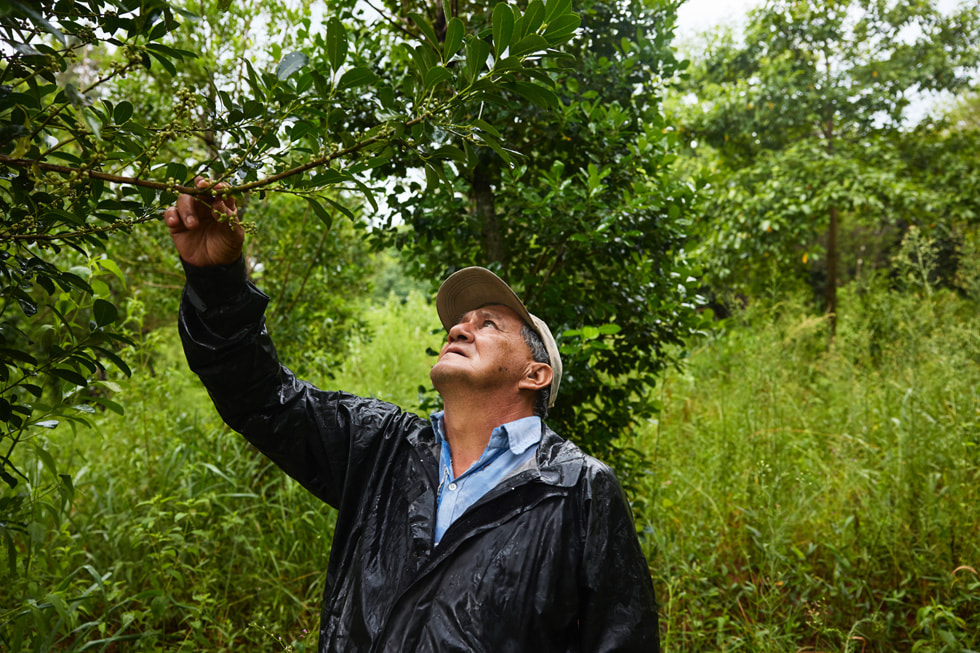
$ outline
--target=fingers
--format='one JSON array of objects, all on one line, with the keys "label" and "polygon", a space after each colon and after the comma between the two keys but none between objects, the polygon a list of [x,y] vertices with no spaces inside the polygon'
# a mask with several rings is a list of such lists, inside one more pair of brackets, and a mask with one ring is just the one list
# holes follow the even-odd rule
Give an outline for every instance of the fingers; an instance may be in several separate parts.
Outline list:
[{"label": "fingers", "polygon": [[171,207],[166,208],[163,215],[165,224],[172,233],[180,232],[186,230],[180,218],[176,207],[171,206]]},{"label": "fingers", "polygon": [[214,213],[219,213],[232,218],[237,218],[237,207],[234,199],[229,197],[228,198],[220,197],[212,201],[211,208]]},{"label": "fingers", "polygon": [[178,196],[175,208],[175,212],[179,221],[182,221],[183,225],[186,229],[193,229],[197,227],[202,217],[198,215],[199,207],[202,206],[194,196],[186,194],[182,194]]},{"label": "fingers", "polygon": [[[167,208],[164,213],[164,220],[171,233],[175,233],[196,229],[203,223],[211,220],[218,214],[232,218],[237,225],[237,203],[233,197],[220,195],[216,197],[210,193],[202,193],[198,195],[180,194],[174,206]],[[219,192],[228,188],[228,185],[223,183],[215,184],[203,176],[197,176],[194,180],[194,187],[200,190],[214,190]]]},{"label": "fingers", "polygon": [[194,180],[195,187],[199,189],[208,189],[214,192],[218,196],[216,197],[210,193],[201,195],[197,197],[198,202],[202,202],[208,205],[212,212],[219,213],[232,218],[237,217],[237,203],[233,197],[221,195],[220,192],[229,188],[228,184],[221,182],[216,184],[209,179],[202,176],[197,176]]}]

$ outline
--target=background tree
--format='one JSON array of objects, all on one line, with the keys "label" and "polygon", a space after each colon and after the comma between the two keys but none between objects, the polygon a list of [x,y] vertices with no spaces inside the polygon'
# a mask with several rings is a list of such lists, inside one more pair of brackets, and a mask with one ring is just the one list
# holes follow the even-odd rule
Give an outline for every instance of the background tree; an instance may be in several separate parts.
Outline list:
[{"label": "background tree", "polygon": [[[227,2],[194,7],[214,12],[204,16],[165,0],[45,0],[37,4],[11,0],[0,7],[0,373],[0,533],[12,574],[19,551],[29,569],[30,543],[42,541],[30,516],[39,498],[55,496],[48,508],[63,513],[71,502],[72,483],[37,433],[62,421],[80,422],[98,408],[122,410],[106,366],[131,371],[119,350],[130,345],[118,286],[126,277],[110,251],[134,254],[125,244],[181,192],[202,193],[189,185],[197,173],[228,184],[229,190],[265,210],[243,214],[253,222],[272,223],[280,212],[288,242],[309,243],[318,256],[338,230],[325,237],[337,217],[359,223],[362,206],[376,203],[367,173],[394,155],[426,162],[454,154],[436,149],[431,136],[442,129],[501,147],[489,121],[472,122],[477,103],[498,97],[503,87],[567,40],[577,24],[567,1],[531,2],[526,9],[500,4],[516,21],[532,14],[517,33],[475,33],[457,19],[449,24],[441,41],[424,15],[409,16],[413,30],[397,29],[398,47],[411,55],[387,62],[373,35],[390,23],[359,17],[355,1],[335,3],[320,24],[301,19],[291,38],[246,40],[253,27],[298,19],[277,3],[231,10]],[[271,289],[289,314],[297,296],[315,288],[310,276],[349,288],[357,268],[339,273],[296,255]],[[282,262],[286,256],[269,241],[250,253],[255,271]],[[48,479],[40,480],[26,469],[44,469]],[[489,58],[491,47],[510,56]],[[311,217],[323,226],[303,227]],[[283,197],[296,199],[293,204],[276,204]],[[202,35],[211,49],[197,47]]]},{"label": "background tree", "polygon": [[[479,114],[499,128],[501,138],[521,155],[498,147],[461,144],[465,158],[451,172],[431,171],[426,187],[419,176],[405,175],[387,198],[398,219],[413,229],[397,230],[393,221],[381,242],[396,244],[413,275],[433,285],[455,269],[474,264],[490,267],[505,277],[538,313],[546,316],[560,343],[566,372],[549,424],[593,451],[600,451],[624,473],[633,467],[617,440],[654,415],[658,404],[652,391],[658,373],[677,359],[677,345],[696,327],[691,272],[684,251],[691,188],[676,182],[669,172],[675,140],[661,113],[662,83],[681,67],[670,49],[677,2],[591,2],[576,4],[583,23],[565,51],[575,57],[548,62],[507,86],[506,103],[485,102]],[[519,30],[512,16],[497,10],[485,15],[486,29],[496,33]],[[538,77],[551,83],[551,93],[528,83]]]},{"label": "background tree", "polygon": [[822,289],[824,308],[830,314],[831,333],[838,310],[837,291],[839,283],[845,218],[855,229],[877,230],[888,224],[930,222],[933,203],[942,197],[909,181],[902,173],[892,136],[907,124],[910,106],[925,93],[962,90],[975,74],[980,56],[980,9],[968,3],[949,15],[940,12],[935,2],[897,3],[862,0],[803,2],[777,0],[752,12],[742,40],[729,33],[717,36],[693,67],[687,85],[690,110],[684,112],[688,138],[718,168],[707,188],[700,208],[709,276],[717,287],[757,291],[771,280],[810,276],[809,284]]}]

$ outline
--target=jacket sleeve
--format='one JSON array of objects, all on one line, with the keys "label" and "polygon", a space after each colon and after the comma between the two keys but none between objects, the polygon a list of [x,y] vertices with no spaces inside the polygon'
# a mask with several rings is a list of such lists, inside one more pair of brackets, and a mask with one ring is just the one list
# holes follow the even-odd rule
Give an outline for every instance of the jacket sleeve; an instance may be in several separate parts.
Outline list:
[{"label": "jacket sleeve", "polygon": [[619,652],[654,653],[659,652],[659,628],[657,606],[649,568],[639,543],[629,506],[624,493],[611,469],[596,461],[598,468],[593,470],[590,496],[584,509],[585,543],[582,572],[585,591],[580,609],[579,625],[583,652]]},{"label": "jacket sleeve", "polygon": [[346,491],[357,491],[370,475],[371,455],[383,435],[393,432],[392,421],[405,418],[394,405],[339,392],[323,391],[295,378],[280,362],[265,326],[264,312],[269,299],[246,279],[243,259],[231,265],[198,268],[185,264],[187,281],[181,303],[178,325],[184,350],[191,369],[200,377],[222,418],[312,493],[334,507],[340,507]]}]

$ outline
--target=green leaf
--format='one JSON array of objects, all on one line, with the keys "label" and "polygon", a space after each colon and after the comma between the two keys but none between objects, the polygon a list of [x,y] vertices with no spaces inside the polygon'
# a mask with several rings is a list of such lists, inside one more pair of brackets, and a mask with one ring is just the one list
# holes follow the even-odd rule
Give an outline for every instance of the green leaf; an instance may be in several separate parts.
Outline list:
[{"label": "green leaf", "polygon": [[471,125],[487,133],[495,138],[501,138],[501,133],[493,125],[479,118],[471,119]]},{"label": "green leaf", "polygon": [[414,71],[418,76],[420,81],[424,80],[429,70],[436,64],[436,59],[431,48],[420,45],[411,50],[411,56],[410,63],[414,69]]},{"label": "green leaf", "polygon": [[433,88],[437,85],[448,80],[452,79],[452,73],[444,67],[439,65],[431,67],[426,74],[423,86],[427,91]]},{"label": "green leaf", "polygon": [[132,377],[132,370],[117,354],[107,349],[100,347],[93,347],[93,351],[97,352],[101,357],[110,361],[121,371],[128,377]]},{"label": "green leaf", "polygon": [[332,228],[333,217],[317,200],[317,199],[311,196],[304,196],[317,216],[325,225],[328,230]]},{"label": "green leaf", "polygon": [[338,87],[342,89],[354,88],[367,85],[372,85],[377,82],[379,78],[373,71],[366,67],[361,66],[348,69],[341,77]]},{"label": "green leaf", "polygon": [[576,14],[566,14],[558,18],[553,22],[549,23],[544,33],[544,37],[546,38],[550,45],[554,46],[566,42],[575,32],[581,23],[581,18]]},{"label": "green leaf", "polygon": [[286,54],[281,60],[276,71],[276,75],[280,81],[285,80],[308,64],[309,58],[305,53],[296,51]]},{"label": "green leaf", "polygon": [[555,18],[568,12],[572,4],[572,0],[546,0],[544,20],[549,23]]},{"label": "green leaf", "polygon": [[177,69],[171,60],[166,56],[150,49],[149,54],[152,58],[156,59],[171,76],[177,76]]},{"label": "green leaf", "polygon": [[434,191],[447,182],[441,165],[432,165],[427,162],[424,168],[427,188]]},{"label": "green leaf", "polygon": [[505,86],[528,100],[544,108],[551,109],[557,109],[560,105],[557,95],[550,90],[542,87],[538,85],[526,82],[513,82]]},{"label": "green leaf", "polygon": [[158,43],[148,43],[146,46],[147,49],[156,52],[161,55],[175,60],[192,59],[198,58],[198,54],[195,52],[175,48]]},{"label": "green leaf", "polygon": [[449,22],[447,26],[445,40],[443,44],[443,59],[447,62],[455,55],[462,45],[464,33],[464,23],[458,18],[454,17]]},{"label": "green leaf", "polygon": [[343,65],[346,59],[348,51],[348,40],[346,28],[339,18],[335,16],[328,20],[326,39],[328,61],[335,72]]},{"label": "green leaf", "polygon": [[64,46],[68,45],[67,41],[63,33],[56,27],[48,21],[39,13],[29,6],[23,4],[15,0],[8,0],[10,6],[15,14],[27,16],[44,30],[53,35]]},{"label": "green leaf", "polygon": [[465,165],[467,160],[466,153],[458,147],[453,145],[444,145],[436,150],[430,155],[434,158],[440,158],[449,159]]},{"label": "green leaf", "polygon": [[96,115],[89,111],[82,109],[82,116],[85,120],[85,124],[92,130],[92,134],[97,139],[101,141],[102,139],[102,124]]},{"label": "green leaf", "polygon": [[87,379],[76,371],[65,368],[53,368],[48,372],[54,376],[64,380],[77,386],[83,386],[87,385]]},{"label": "green leaf", "polygon": [[495,56],[499,59],[509,46],[513,33],[515,19],[511,7],[503,2],[499,2],[494,8],[492,14],[492,37]]},{"label": "green leaf", "polygon": [[490,46],[481,39],[473,38],[466,43],[466,60],[467,78],[471,84],[476,80],[478,76],[487,64],[487,60],[490,53]]},{"label": "green leaf", "polygon": [[0,347],[0,360],[5,359],[31,365],[36,365],[37,361],[33,356],[26,352],[18,349],[4,347]]},{"label": "green leaf", "polygon": [[114,322],[118,317],[118,310],[115,305],[108,301],[100,298],[93,301],[93,312],[96,324],[101,327]]},{"label": "green leaf", "polygon": [[251,63],[248,59],[242,59],[245,65],[250,88],[253,94],[257,97],[264,97],[264,88],[260,81],[259,77]]},{"label": "green leaf", "polygon": [[116,105],[113,111],[113,119],[116,124],[121,125],[129,121],[134,112],[134,108],[131,102],[124,100],[117,105]]},{"label": "green leaf", "polygon": [[297,184],[299,186],[314,188],[321,188],[327,186],[334,185],[348,181],[348,177],[336,170],[331,168],[322,168],[314,175],[310,177],[301,183]]},{"label": "green leaf", "polygon": [[527,7],[525,11],[521,28],[521,35],[526,37],[527,35],[534,34],[538,29],[542,25],[545,13],[545,7],[541,0],[533,0]]},{"label": "green leaf", "polygon": [[511,56],[518,57],[522,55],[536,51],[548,49],[549,43],[544,37],[537,34],[530,34],[511,46],[509,53]]},{"label": "green leaf", "polygon": [[357,218],[353,212],[347,207],[341,203],[329,197],[323,197],[324,200],[339,210],[347,217],[352,221],[356,221]]},{"label": "green leaf", "polygon": [[93,397],[89,400],[119,415],[124,415],[124,408],[118,403],[104,397]]},{"label": "green leaf", "polygon": [[45,595],[44,599],[50,607],[53,607],[58,615],[62,623],[71,624],[72,622],[67,602],[65,600],[60,594],[52,592]]},{"label": "green leaf", "polygon": [[413,12],[408,15],[411,19],[422,32],[432,47],[438,49],[439,47],[439,41],[433,27],[424,16],[416,12]]},{"label": "green leaf", "polygon": [[514,158],[518,153],[506,149],[495,139],[479,132],[475,133],[485,145],[489,147],[509,165],[513,165],[515,159]]},{"label": "green leaf", "polygon": [[18,296],[17,299],[19,306],[26,317],[32,317],[37,314],[38,308],[36,304],[26,296]]}]

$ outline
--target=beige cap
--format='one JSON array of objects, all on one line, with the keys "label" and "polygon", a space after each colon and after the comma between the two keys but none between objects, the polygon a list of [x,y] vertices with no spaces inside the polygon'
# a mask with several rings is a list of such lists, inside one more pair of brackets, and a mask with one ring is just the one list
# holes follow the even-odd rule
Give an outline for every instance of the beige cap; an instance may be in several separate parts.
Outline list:
[{"label": "beige cap", "polygon": [[448,332],[465,313],[489,304],[499,304],[511,308],[540,336],[550,359],[553,377],[550,389],[549,407],[554,406],[562,374],[562,364],[555,339],[546,323],[530,313],[514,291],[499,277],[489,270],[481,267],[467,267],[456,272],[445,280],[438,291],[436,302],[437,312],[444,327]]}]

